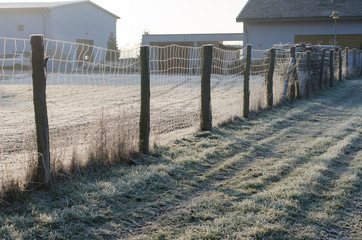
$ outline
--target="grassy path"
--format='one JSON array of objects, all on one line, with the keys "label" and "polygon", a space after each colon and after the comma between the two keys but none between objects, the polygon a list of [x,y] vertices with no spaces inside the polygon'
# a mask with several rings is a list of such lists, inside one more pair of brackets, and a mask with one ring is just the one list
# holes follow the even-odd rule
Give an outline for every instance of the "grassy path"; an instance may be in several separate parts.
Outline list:
[{"label": "grassy path", "polygon": [[140,156],[136,160],[140,164],[135,167],[117,166],[111,169],[99,169],[70,179],[47,192],[37,192],[22,201],[0,209],[0,238],[11,239],[209,239],[362,239],[361,197],[362,181],[362,79],[346,82],[322,93],[321,97],[296,102],[292,105],[228,124],[211,132],[200,133],[194,137],[177,141],[172,147],[166,148],[157,147],[151,157]]}]

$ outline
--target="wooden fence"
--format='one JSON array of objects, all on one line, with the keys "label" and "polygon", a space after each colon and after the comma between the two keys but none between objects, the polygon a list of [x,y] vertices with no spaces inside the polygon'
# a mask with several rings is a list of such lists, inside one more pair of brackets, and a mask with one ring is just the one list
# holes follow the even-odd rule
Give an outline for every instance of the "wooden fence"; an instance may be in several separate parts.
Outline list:
[{"label": "wooden fence", "polygon": [[[349,50],[345,49],[343,57],[342,49],[331,49],[327,50],[323,49],[312,56],[310,51],[306,51],[303,59],[307,73],[307,81],[304,82],[306,91],[305,96],[309,96],[314,92],[322,89],[326,86],[333,87],[336,81],[341,81],[345,79],[350,79],[362,74],[362,62],[360,52],[357,59],[357,52],[354,48],[351,55]],[[43,35],[33,35],[31,37],[33,77],[34,107],[36,122],[36,126],[38,153],[38,161],[37,182],[41,182],[46,185],[50,185],[50,167],[49,130],[47,114],[46,89],[46,66],[47,60],[44,55]],[[150,94],[150,46],[142,46],[140,50],[141,66],[141,105],[139,135],[139,151],[146,154],[149,153],[150,121],[150,102],[152,97]],[[212,70],[213,58],[213,45],[205,45],[203,49],[202,59],[201,92],[200,131],[211,131],[213,124],[212,120],[211,93],[210,82]],[[300,91],[301,83],[298,79],[298,64],[295,47],[291,47],[289,52],[291,59],[285,78],[283,100],[288,101],[302,97]],[[248,45],[241,61],[244,65],[243,74],[239,75],[243,80],[243,99],[239,100],[243,102],[242,116],[246,118],[250,115],[250,99],[249,80],[251,72],[252,59],[251,55],[252,51],[252,46]],[[278,56],[277,50],[272,48],[266,52],[268,56],[268,62],[267,73],[265,79],[265,96],[267,99],[267,107],[271,109],[274,105],[273,99],[274,73],[276,66],[276,60]],[[352,56],[352,63],[348,62]],[[349,68],[350,63],[352,67]]]}]

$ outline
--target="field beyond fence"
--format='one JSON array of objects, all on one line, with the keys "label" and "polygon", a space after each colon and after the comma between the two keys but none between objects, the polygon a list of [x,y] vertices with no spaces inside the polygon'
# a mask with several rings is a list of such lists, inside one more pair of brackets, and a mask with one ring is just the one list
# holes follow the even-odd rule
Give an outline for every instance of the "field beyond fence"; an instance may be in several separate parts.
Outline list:
[{"label": "field beyond fence", "polygon": [[[235,118],[248,117],[249,113],[271,108],[282,102],[309,96],[340,81],[361,75],[362,69],[361,51],[319,46],[299,45],[282,46],[266,50],[255,50],[248,46],[242,49],[226,50],[211,46],[197,47],[188,47],[172,45],[164,47],[145,46],[128,51],[115,51],[83,44],[46,39],[33,35],[32,42],[28,39],[0,38],[1,50],[0,66],[1,70],[0,97],[0,140],[1,144],[0,163],[0,197],[6,186],[13,184],[24,186],[29,182],[50,183],[53,177],[60,173],[71,173],[93,161],[108,165],[126,160],[130,154],[139,151],[146,153],[153,144],[166,144],[200,130],[206,130]],[[42,51],[38,60],[40,65],[35,64],[34,40],[40,46]],[[35,113],[39,101],[46,110]],[[36,84],[43,85],[43,92],[38,92]],[[39,151],[41,144],[49,153]],[[44,120],[49,124],[38,124]],[[32,171],[39,175],[34,178]]]}]

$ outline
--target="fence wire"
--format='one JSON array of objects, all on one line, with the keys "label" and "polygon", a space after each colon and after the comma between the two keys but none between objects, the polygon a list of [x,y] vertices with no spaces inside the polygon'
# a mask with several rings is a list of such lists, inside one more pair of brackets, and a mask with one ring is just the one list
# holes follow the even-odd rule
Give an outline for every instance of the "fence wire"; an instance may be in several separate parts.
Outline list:
[{"label": "fence wire", "polygon": [[199,126],[199,119],[200,99],[201,91],[200,87],[201,83],[202,53],[202,48],[194,47],[189,47],[173,45],[162,47],[154,46],[150,47],[151,108],[151,142],[162,144],[196,131]]},{"label": "fence wire", "polygon": [[80,43],[58,41],[46,39],[45,44],[46,56],[49,56],[47,78],[47,100],[50,131],[51,155],[54,163],[64,164],[73,160],[84,161],[90,158],[104,158],[115,161],[118,156],[114,151],[116,147],[123,146],[135,150],[138,143],[138,129],[140,105],[140,85],[139,48],[127,51],[117,51]]},{"label": "fence wire", "polygon": [[250,112],[261,110],[267,108],[266,87],[266,83],[265,83],[269,69],[270,56],[270,52],[267,50],[252,50],[251,53],[250,81]]},{"label": "fence wire", "polygon": [[211,80],[211,90],[212,112],[213,123],[217,125],[235,117],[239,117],[242,115],[243,93],[243,74],[245,66],[244,55],[245,49],[235,50],[226,50],[218,48],[214,48],[213,56]]},{"label": "fence wire", "polygon": [[283,99],[284,90],[285,86],[285,82],[287,78],[290,73],[290,68],[289,70],[291,59],[291,57],[290,52],[283,49],[276,49],[276,53],[275,66],[273,77],[273,105],[277,105],[280,104]]},{"label": "fence wire", "polygon": [[31,80],[30,43],[30,39],[0,38],[0,80],[0,151],[0,188],[3,184],[1,183],[12,181],[23,181],[28,167],[28,160],[36,157],[35,130],[35,126],[33,104],[33,96]]},{"label": "fence wire", "polygon": [[[45,53],[47,57],[47,101],[50,135],[51,163],[53,169],[71,168],[76,160],[79,166],[90,159],[106,159],[116,161],[123,157],[121,153],[136,151],[138,144],[138,134],[140,111],[140,90],[141,76],[139,49],[127,51],[116,51],[85,44],[45,39]],[[200,113],[201,79],[203,59],[203,48],[172,45],[162,47],[150,46],[151,122],[151,143],[163,144],[197,131],[200,125]],[[0,38],[0,145],[0,186],[11,181],[25,181],[29,163],[37,159],[31,71],[31,57],[30,40],[22,39]],[[211,92],[213,125],[217,125],[233,118],[242,116],[244,78],[246,49],[228,50],[214,47],[211,76]],[[334,72],[329,73],[329,51],[326,51],[324,65],[321,67],[321,52],[317,50],[311,51],[308,67],[305,52],[297,52],[296,59],[292,59],[289,49],[276,49],[276,55],[273,79],[273,104],[277,105],[282,101],[292,70],[291,66],[295,61],[298,81],[302,96],[319,91],[320,79],[323,87],[329,87],[330,74],[338,77],[338,54],[334,59]],[[267,107],[266,90],[266,79],[269,71],[270,57],[270,50],[252,50],[250,72],[250,111],[258,111]],[[355,57],[351,50],[348,56],[343,51],[343,68],[345,77],[347,58],[350,78],[361,71],[362,51],[357,51]]]}]

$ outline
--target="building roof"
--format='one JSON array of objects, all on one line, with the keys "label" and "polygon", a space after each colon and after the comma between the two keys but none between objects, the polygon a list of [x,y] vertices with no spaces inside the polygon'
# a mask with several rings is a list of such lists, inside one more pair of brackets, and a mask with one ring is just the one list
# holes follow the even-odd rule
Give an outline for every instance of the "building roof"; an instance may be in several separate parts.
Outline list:
[{"label": "building roof", "polygon": [[340,19],[362,19],[362,0],[249,0],[236,18],[237,22],[246,22],[269,21],[312,20],[328,20],[333,11],[339,12]]},{"label": "building roof", "polygon": [[103,8],[89,0],[74,0],[72,1],[50,2],[16,2],[0,3],[0,10],[4,10],[8,11],[15,10],[50,10],[58,8],[65,7],[77,4],[87,3],[114,17],[114,18],[119,19],[120,17]]}]

